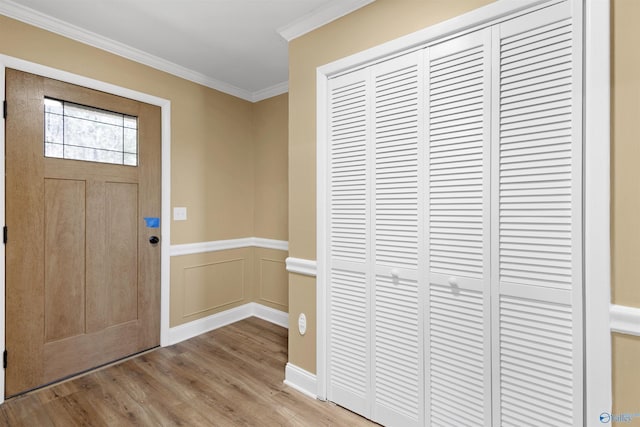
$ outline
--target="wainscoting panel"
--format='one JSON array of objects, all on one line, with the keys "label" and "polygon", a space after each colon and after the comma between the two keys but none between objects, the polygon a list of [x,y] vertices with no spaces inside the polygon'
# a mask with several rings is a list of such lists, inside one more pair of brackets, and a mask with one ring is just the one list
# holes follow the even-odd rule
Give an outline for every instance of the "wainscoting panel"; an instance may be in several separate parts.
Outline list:
[{"label": "wainscoting panel", "polygon": [[288,275],[286,269],[285,260],[288,253],[282,250],[268,249],[256,247],[254,250],[256,263],[255,273],[255,282],[257,287],[255,297],[255,302],[281,311],[288,312]]},{"label": "wainscoting panel", "polygon": [[245,279],[245,259],[240,258],[188,267],[184,269],[183,306],[183,316],[191,316],[236,302],[242,301],[244,297]]},{"label": "wainscoting panel", "polygon": [[171,257],[171,314],[170,323],[172,327],[203,318],[219,312],[251,302],[254,258],[253,248],[241,248],[219,251],[175,256]]}]

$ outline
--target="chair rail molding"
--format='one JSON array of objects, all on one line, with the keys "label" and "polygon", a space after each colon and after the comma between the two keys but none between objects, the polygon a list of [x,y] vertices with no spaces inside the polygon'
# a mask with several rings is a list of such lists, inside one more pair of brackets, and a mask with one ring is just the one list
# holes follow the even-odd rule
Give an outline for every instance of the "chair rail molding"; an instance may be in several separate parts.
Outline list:
[{"label": "chair rail molding", "polygon": [[629,335],[640,336],[640,308],[619,305],[611,305],[610,314],[610,320],[611,318],[610,327],[612,332],[620,333]]},{"label": "chair rail molding", "polygon": [[171,245],[170,252],[170,256],[177,256],[211,252],[252,247],[288,251],[288,242],[279,240],[254,237],[243,238],[184,244]]},{"label": "chair rail molding", "polygon": [[316,277],[317,267],[317,262],[314,260],[308,260],[299,258],[289,257],[286,260],[286,268],[288,272],[293,273],[309,276]]}]

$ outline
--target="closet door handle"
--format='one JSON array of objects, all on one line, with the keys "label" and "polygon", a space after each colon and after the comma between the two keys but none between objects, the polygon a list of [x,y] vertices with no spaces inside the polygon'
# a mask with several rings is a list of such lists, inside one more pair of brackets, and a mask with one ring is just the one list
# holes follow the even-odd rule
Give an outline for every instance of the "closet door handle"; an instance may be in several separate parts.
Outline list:
[{"label": "closet door handle", "polygon": [[394,279],[398,279],[399,277],[399,270],[395,268],[390,271],[391,275]]},{"label": "closet door handle", "polygon": [[448,283],[449,285],[454,287],[458,286],[457,278],[455,277],[449,277],[448,279]]}]

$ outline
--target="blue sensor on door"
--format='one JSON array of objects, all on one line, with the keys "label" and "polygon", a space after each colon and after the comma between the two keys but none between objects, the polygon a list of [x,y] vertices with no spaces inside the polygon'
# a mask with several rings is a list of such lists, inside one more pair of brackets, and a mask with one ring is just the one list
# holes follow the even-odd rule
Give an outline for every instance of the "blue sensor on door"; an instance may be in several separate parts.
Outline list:
[{"label": "blue sensor on door", "polygon": [[147,228],[159,228],[160,226],[160,218],[154,217],[144,217],[144,218],[146,225]]}]

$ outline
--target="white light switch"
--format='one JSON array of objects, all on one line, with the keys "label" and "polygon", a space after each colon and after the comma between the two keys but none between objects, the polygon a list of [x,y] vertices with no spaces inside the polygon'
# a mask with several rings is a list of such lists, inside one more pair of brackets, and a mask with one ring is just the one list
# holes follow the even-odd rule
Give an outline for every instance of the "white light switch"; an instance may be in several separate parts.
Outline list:
[{"label": "white light switch", "polygon": [[185,207],[174,207],[173,210],[173,220],[176,221],[183,221],[187,220],[187,208]]}]

